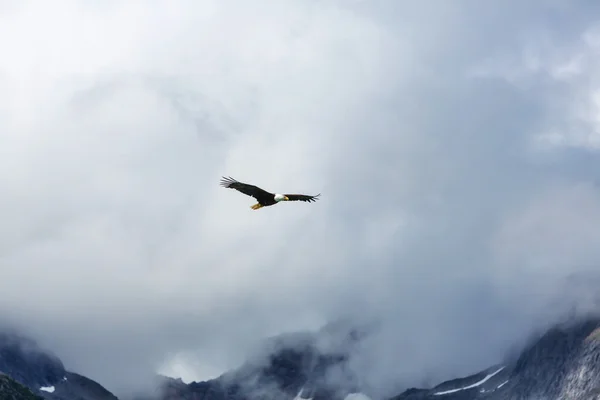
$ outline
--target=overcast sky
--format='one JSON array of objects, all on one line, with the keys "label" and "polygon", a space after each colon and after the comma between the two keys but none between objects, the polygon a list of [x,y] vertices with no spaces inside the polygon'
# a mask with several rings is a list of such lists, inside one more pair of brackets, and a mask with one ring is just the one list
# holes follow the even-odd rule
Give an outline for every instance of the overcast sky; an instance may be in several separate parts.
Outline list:
[{"label": "overcast sky", "polygon": [[[0,316],[24,328],[61,357],[68,369],[82,373],[118,392],[157,370],[191,381],[211,378],[240,364],[259,339],[277,333],[316,328],[338,317],[366,316],[383,321],[382,330],[362,354],[365,379],[384,390],[395,384],[419,385],[429,379],[445,379],[476,371],[500,360],[513,344],[555,317],[574,301],[583,309],[591,304],[584,286],[572,291],[563,287],[569,275],[593,271],[600,260],[600,2],[589,0],[418,1],[298,0],[40,1],[1,0],[0,15]],[[254,199],[218,186],[223,174],[277,192],[323,193],[317,203],[288,203],[253,211]]]}]

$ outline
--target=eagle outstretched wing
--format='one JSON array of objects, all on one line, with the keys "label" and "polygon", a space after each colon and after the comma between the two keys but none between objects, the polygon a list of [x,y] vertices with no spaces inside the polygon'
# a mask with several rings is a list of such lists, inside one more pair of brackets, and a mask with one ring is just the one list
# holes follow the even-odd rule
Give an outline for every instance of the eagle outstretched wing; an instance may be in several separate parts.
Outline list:
[{"label": "eagle outstretched wing", "polygon": [[298,194],[284,194],[289,200],[290,201],[299,201],[310,202],[314,202],[316,201],[318,196],[320,196],[320,193],[314,196]]},{"label": "eagle outstretched wing", "polygon": [[233,189],[237,190],[242,193],[255,198],[259,200],[262,198],[272,197],[275,195],[268,192],[256,186],[240,182],[230,177],[223,177],[220,182],[222,186]]}]

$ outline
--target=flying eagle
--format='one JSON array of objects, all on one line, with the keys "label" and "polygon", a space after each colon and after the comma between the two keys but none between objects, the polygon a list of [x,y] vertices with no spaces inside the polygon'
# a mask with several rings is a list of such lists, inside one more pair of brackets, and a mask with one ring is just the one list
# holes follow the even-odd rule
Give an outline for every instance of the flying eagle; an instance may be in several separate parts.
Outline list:
[{"label": "flying eagle", "polygon": [[239,182],[230,177],[223,177],[220,184],[226,188],[235,189],[242,193],[255,198],[259,202],[251,207],[254,211],[266,206],[271,206],[281,201],[297,201],[312,202],[316,201],[320,193],[314,196],[298,194],[277,194],[268,192],[256,186]]}]

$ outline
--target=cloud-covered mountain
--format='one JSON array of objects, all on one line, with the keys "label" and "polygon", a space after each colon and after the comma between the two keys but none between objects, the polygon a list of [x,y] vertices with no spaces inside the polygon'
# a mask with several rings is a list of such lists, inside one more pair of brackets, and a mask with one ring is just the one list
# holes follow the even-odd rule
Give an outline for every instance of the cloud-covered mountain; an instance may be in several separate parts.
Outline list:
[{"label": "cloud-covered mountain", "polygon": [[408,388],[398,395],[380,398],[369,393],[369,389],[361,386],[361,378],[348,372],[348,365],[351,359],[352,346],[359,344],[358,340],[350,340],[350,346],[344,346],[345,352],[318,351],[317,336],[305,336],[303,340],[291,342],[269,354],[263,363],[246,363],[242,368],[229,372],[214,380],[186,384],[178,379],[164,378],[158,388],[158,395],[140,399],[231,400],[269,399],[291,400],[295,399],[330,400],[352,399],[355,395],[381,400],[527,400],[536,399],[557,400],[566,398],[574,400],[588,400],[600,398],[600,319],[589,318],[574,320],[554,326],[532,341],[515,357],[510,357],[475,374],[442,382],[430,388]]},{"label": "cloud-covered mountain", "polygon": [[[386,400],[529,400],[534,399],[557,400],[567,398],[571,400],[585,400],[600,399],[600,319],[589,317],[556,325],[534,338],[517,354],[472,375],[448,380],[427,388],[405,388],[395,395],[380,397],[366,386],[360,376],[352,371],[352,354],[369,333],[369,328],[341,329],[337,327],[332,331],[329,326],[319,331],[281,335],[266,340],[262,349],[240,367],[227,372],[212,380],[187,383],[172,377],[158,377],[153,385],[146,393],[135,396],[123,396],[121,400],[290,400],[356,400],[363,399]],[[20,393],[14,400],[33,398],[33,394],[49,400],[118,400],[115,396],[93,380],[65,370],[59,359],[38,347],[31,339],[14,335],[2,335],[0,346],[0,368],[10,379],[0,377],[0,398],[9,393]],[[23,390],[19,384],[28,387],[32,393]]]},{"label": "cloud-covered mountain", "polygon": [[[73,372],[66,370],[61,360],[49,351],[41,348],[33,339],[14,332],[0,332],[0,372],[11,378],[16,382],[26,387],[37,396],[50,400],[117,400],[115,396],[95,381]],[[5,393],[3,388],[0,392],[0,399]]]},{"label": "cloud-covered mountain", "polygon": [[520,400],[537,399],[556,400],[560,399],[589,400],[600,398],[600,319],[588,319],[556,326],[546,332],[527,347],[515,361],[492,366],[488,369],[470,377],[448,381],[429,389],[409,389],[392,400],[465,400],[478,399],[501,400]]}]

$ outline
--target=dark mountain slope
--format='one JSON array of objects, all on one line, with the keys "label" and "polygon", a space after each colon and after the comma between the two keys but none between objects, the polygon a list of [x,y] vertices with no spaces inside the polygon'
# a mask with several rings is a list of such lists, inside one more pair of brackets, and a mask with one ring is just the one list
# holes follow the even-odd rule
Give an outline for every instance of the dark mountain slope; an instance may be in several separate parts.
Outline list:
[{"label": "dark mountain slope", "polygon": [[[47,351],[39,347],[36,342],[31,339],[15,333],[0,333],[0,372],[4,373],[19,383],[30,389],[33,393],[46,399],[59,400],[118,400],[114,395],[97,383],[83,376],[66,371],[64,366],[60,359]],[[0,391],[0,400],[4,394]]]},{"label": "dark mountain slope", "polygon": [[70,372],[66,372],[65,379],[53,386],[54,390],[52,393],[46,392],[44,394],[45,399],[62,400],[119,400],[112,393],[96,382],[90,379],[78,374]]},{"label": "dark mountain slope", "polygon": [[16,334],[0,333],[0,370],[22,384],[29,387],[42,387],[49,386],[61,380],[65,375],[65,370],[61,361],[56,357],[46,351],[42,351],[33,340]]},{"label": "dark mountain slope", "polygon": [[467,381],[454,380],[431,389],[410,389],[392,400],[460,400],[486,399],[491,400],[529,400],[533,399],[556,400],[560,399],[579,400],[600,399],[600,320],[591,318],[554,327],[525,349],[514,363],[507,365],[499,372],[481,384],[468,388],[469,383],[492,373],[495,367],[473,376]]},{"label": "dark mountain slope", "polygon": [[43,398],[34,394],[30,389],[19,383],[7,375],[0,373],[0,400],[43,400]]}]

